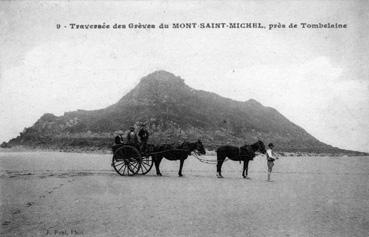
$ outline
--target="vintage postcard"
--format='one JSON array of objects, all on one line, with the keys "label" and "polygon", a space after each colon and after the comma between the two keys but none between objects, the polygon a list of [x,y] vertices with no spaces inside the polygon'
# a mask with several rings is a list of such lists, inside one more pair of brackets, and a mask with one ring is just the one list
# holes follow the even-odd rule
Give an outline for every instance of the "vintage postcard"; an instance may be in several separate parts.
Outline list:
[{"label": "vintage postcard", "polygon": [[220,236],[367,236],[369,232],[369,63],[369,1],[352,0],[300,1],[296,0],[234,1],[201,1],[128,0],[124,1],[0,1],[0,236]]}]

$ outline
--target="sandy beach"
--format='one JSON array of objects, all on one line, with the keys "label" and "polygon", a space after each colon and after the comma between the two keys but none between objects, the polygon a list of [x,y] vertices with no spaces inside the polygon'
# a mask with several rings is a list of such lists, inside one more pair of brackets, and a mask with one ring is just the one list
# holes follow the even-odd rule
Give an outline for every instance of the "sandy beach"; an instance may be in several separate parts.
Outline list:
[{"label": "sandy beach", "polygon": [[157,177],[153,169],[146,176],[120,177],[110,166],[111,154],[93,154],[50,152],[0,152],[1,236],[172,236],[341,236],[369,236],[369,157],[283,157],[276,162],[272,176],[273,182],[266,182],[266,166],[264,157],[258,156],[250,165],[249,180],[240,178],[242,167],[238,162],[226,161],[223,167],[224,179],[216,179],[215,174],[215,165],[204,164],[192,157],[186,160],[183,171],[184,177],[177,177],[179,162],[163,160],[161,169],[164,176]]}]

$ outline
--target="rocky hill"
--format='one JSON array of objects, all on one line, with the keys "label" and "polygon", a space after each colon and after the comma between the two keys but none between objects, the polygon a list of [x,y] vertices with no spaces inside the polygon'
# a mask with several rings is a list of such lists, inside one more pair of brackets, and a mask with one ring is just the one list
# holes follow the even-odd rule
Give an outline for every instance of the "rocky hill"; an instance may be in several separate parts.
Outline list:
[{"label": "rocky hill", "polygon": [[140,83],[116,103],[106,108],[92,111],[80,110],[66,113],[62,116],[56,116],[52,114],[45,114],[31,127],[26,129],[17,137],[2,145],[8,147],[19,145],[46,148],[62,149],[70,147],[82,147],[94,149],[100,149],[109,148],[113,141],[114,133],[120,130],[126,131],[132,125],[136,126],[142,122],[146,123],[151,134],[150,143],[172,143],[201,138],[208,149],[213,149],[222,144],[242,145],[246,143],[252,143],[259,139],[263,140],[266,144],[273,141],[279,150],[290,152],[345,153],[355,154],[355,152],[342,150],[323,143],[312,136],[302,128],[290,121],[276,110],[271,107],[267,107],[252,99],[242,102],[225,98],[213,93],[193,89],[186,85],[183,79],[165,71],[156,71],[141,79]]}]

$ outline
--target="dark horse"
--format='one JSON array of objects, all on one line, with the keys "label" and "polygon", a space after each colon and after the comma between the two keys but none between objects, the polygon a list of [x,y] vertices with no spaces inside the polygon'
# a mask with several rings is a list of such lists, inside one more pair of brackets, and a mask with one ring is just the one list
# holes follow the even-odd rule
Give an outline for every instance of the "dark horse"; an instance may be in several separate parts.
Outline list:
[{"label": "dark horse", "polygon": [[178,146],[170,145],[167,144],[154,147],[154,149],[152,153],[152,157],[155,165],[157,175],[160,176],[162,175],[159,168],[161,162],[163,158],[165,158],[169,160],[180,160],[180,165],[178,174],[179,176],[183,176],[182,174],[182,170],[184,162],[184,161],[192,152],[196,151],[201,154],[205,154],[206,153],[203,145],[201,141],[199,140],[196,142],[191,143],[189,142],[185,142]]},{"label": "dark horse", "polygon": [[223,178],[222,174],[221,173],[221,168],[224,161],[227,158],[234,161],[244,161],[242,176],[247,179],[248,171],[248,165],[250,160],[252,160],[255,156],[255,152],[260,152],[264,154],[266,153],[265,147],[263,142],[259,140],[259,141],[251,145],[245,145],[241,147],[237,147],[228,145],[221,146],[216,150],[217,154],[217,177],[219,178]]}]

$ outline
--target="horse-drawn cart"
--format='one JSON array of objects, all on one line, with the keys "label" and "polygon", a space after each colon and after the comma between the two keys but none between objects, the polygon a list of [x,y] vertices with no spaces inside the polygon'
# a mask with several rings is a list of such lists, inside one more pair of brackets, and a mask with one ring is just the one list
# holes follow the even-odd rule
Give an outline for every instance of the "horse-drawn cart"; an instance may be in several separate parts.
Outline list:
[{"label": "horse-drawn cart", "polygon": [[112,165],[117,173],[123,176],[130,176],[138,174],[146,175],[151,169],[155,160],[155,166],[157,175],[161,175],[159,168],[160,163],[163,158],[170,160],[180,160],[179,176],[182,176],[182,169],[184,161],[189,155],[193,153],[198,154],[205,154],[205,150],[201,141],[199,140],[195,142],[184,142],[177,146],[167,144],[163,145],[159,145],[155,146],[151,144],[146,144],[144,150],[142,144],[117,144],[112,147],[113,152]]},{"label": "horse-drawn cart", "polygon": [[121,144],[113,146],[113,156],[112,165],[117,173],[123,176],[130,176],[138,174],[147,174],[151,169],[155,162],[155,166],[157,175],[162,176],[159,167],[160,163],[163,158],[170,160],[180,160],[180,165],[178,175],[182,177],[182,169],[184,161],[188,156],[192,154],[200,161],[204,163],[217,164],[217,177],[222,178],[221,169],[222,165],[226,158],[236,161],[244,161],[242,176],[247,179],[248,171],[248,166],[249,160],[252,160],[256,154],[255,152],[266,153],[264,143],[260,140],[253,144],[240,147],[236,147],[228,145],[221,146],[216,150],[217,154],[217,160],[207,160],[199,158],[198,155],[205,155],[206,151],[202,143],[199,139],[197,142],[184,142],[177,146],[167,144],[156,146],[150,144],[146,144],[146,149],[141,149],[140,145]]},{"label": "horse-drawn cart", "polygon": [[151,169],[153,164],[152,156],[149,154],[141,152],[139,146],[130,145],[126,144],[113,145],[113,152],[112,165],[115,170],[119,175],[126,176],[130,176],[138,174],[146,175]]}]

